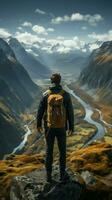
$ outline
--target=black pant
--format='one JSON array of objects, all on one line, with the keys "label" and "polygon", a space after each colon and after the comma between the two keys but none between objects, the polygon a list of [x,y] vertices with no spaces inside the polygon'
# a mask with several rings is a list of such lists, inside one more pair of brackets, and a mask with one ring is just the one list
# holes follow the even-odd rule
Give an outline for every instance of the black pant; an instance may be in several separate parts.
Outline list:
[{"label": "black pant", "polygon": [[56,138],[58,143],[59,153],[60,169],[60,174],[64,172],[65,172],[66,164],[66,132],[65,128],[50,128],[45,131],[46,143],[46,160],[45,164],[47,172],[50,174],[51,174],[52,170],[53,156],[53,152],[54,144],[55,136]]}]

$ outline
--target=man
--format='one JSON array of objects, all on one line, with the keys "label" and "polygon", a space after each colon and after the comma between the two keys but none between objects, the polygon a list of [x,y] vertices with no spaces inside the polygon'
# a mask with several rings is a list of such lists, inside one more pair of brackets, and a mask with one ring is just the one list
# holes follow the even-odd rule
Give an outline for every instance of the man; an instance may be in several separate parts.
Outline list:
[{"label": "man", "polygon": [[47,182],[51,182],[52,180],[52,171],[53,155],[53,151],[55,136],[57,139],[60,157],[59,162],[60,160],[60,180],[63,181],[65,177],[66,173],[66,130],[68,130],[68,134],[70,135],[73,133],[74,129],[74,118],[72,102],[69,93],[64,90],[60,84],[61,80],[61,75],[56,73],[51,75],[51,82],[52,86],[45,92],[43,97],[41,101],[40,102],[37,115],[37,130],[38,132],[42,132],[42,119],[44,119],[45,136],[46,140],[46,159],[45,164],[47,175]]}]

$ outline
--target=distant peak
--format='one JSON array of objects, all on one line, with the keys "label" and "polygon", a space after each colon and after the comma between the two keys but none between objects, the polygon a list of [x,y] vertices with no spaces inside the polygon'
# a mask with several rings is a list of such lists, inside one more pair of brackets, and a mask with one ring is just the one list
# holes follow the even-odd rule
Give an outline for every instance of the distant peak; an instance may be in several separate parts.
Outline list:
[{"label": "distant peak", "polygon": [[12,49],[14,48],[18,49],[16,48],[21,49],[21,48],[24,49],[24,48],[20,42],[15,38],[11,37],[9,41],[10,42],[8,42]]}]

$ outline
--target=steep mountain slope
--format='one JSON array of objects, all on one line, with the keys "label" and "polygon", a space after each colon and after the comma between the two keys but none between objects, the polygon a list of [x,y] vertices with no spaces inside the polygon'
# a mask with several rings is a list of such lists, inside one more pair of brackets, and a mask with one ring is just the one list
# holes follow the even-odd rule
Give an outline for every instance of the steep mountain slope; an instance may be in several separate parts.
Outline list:
[{"label": "steep mountain slope", "polygon": [[[24,109],[32,103],[34,96],[38,93],[39,89],[32,81],[29,76],[27,72],[23,67],[17,60],[12,50],[8,44],[4,41],[1,38],[0,43],[0,78],[6,82],[13,94],[14,95],[15,95],[19,103],[17,103],[18,107],[20,103],[20,112],[24,107]],[[3,44],[4,42],[4,45],[1,45],[1,43]],[[8,56],[11,55],[10,57]],[[8,48],[8,52],[7,50]]]},{"label": "steep mountain slope", "polygon": [[4,102],[0,100],[0,159],[2,159],[4,154],[6,154],[11,153],[15,146],[19,144],[21,140],[21,137],[25,132],[21,127],[19,123],[19,120],[14,116],[16,115],[12,113],[12,109],[11,111],[8,106],[4,104]]},{"label": "steep mountain slope", "polygon": [[28,72],[32,79],[34,79],[44,77],[48,77],[51,72],[50,72],[49,68],[48,68],[44,65],[39,62],[34,56],[26,51],[23,46],[19,43],[17,39],[13,38],[12,37],[9,41],[9,44],[11,48],[12,48],[16,56],[16,57],[18,60],[25,68]]},{"label": "steep mountain slope", "polygon": [[108,41],[110,42],[104,42],[101,46],[101,47],[93,51],[89,59],[89,63],[87,67],[83,70],[80,76],[80,81],[82,85],[87,84],[90,89],[92,88],[97,89],[97,92],[100,97],[101,98],[106,102],[111,103],[112,101],[112,95],[111,91],[112,87],[112,41]]},{"label": "steep mountain slope", "polygon": [[20,114],[24,112],[33,102],[36,96],[40,94],[40,90],[38,86],[33,83],[25,69],[23,67],[17,60],[14,54],[14,53],[10,47],[4,40],[0,39],[0,144],[1,142],[0,149],[0,157],[1,159],[4,154],[9,153],[13,150],[13,148],[19,144],[21,140],[21,136],[22,136],[24,132],[23,128],[21,128],[21,123]]}]

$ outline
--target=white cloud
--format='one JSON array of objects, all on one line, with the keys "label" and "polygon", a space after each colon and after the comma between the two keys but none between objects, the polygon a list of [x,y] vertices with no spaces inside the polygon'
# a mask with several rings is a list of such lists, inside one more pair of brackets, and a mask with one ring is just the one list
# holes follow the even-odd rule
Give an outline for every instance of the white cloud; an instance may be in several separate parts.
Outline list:
[{"label": "white cloud", "polygon": [[88,49],[84,48],[83,47],[82,52],[86,53],[88,51],[86,50]]},{"label": "white cloud", "polygon": [[0,28],[0,37],[5,39],[11,36],[11,34],[8,30],[4,28]]},{"label": "white cloud", "polygon": [[48,28],[47,31],[52,32],[54,32],[54,29],[52,28]]},{"label": "white cloud", "polygon": [[46,30],[43,26],[36,25],[35,24],[32,28],[33,31],[39,34],[42,34],[47,35],[48,34]]},{"label": "white cloud", "polygon": [[101,41],[108,41],[112,40],[112,30],[110,30],[106,33],[102,34],[96,34],[94,31],[92,34],[88,34],[88,36],[89,38]]},{"label": "white cloud", "polygon": [[88,23],[92,26],[98,25],[96,24],[103,20],[103,18],[100,14],[96,14],[92,15],[88,14],[84,15],[79,13],[74,13],[69,16],[67,15],[61,17],[59,16],[55,18],[52,18],[51,23],[56,24],[61,24],[61,23],[70,21],[72,22],[83,21]]},{"label": "white cloud", "polygon": [[38,57],[39,55],[35,53],[34,53],[32,49],[26,49],[27,52],[34,55],[34,56]]},{"label": "white cloud", "polygon": [[46,12],[38,8],[35,10],[35,13],[38,13],[44,15],[46,14]]},{"label": "white cloud", "polygon": [[93,44],[89,44],[89,50],[92,51],[95,49],[99,48],[99,45],[96,43],[91,43]]},{"label": "white cloud", "polygon": [[22,31],[24,29],[22,27],[18,27],[17,29]]},{"label": "white cloud", "polygon": [[27,27],[32,27],[32,23],[27,21],[25,21],[22,25],[22,26]]},{"label": "white cloud", "polygon": [[[58,17],[54,18],[51,20],[52,24],[60,24],[65,21],[64,18],[65,17]],[[69,21],[69,20],[68,19],[68,21]]]},{"label": "white cloud", "polygon": [[61,47],[57,49],[57,53],[58,52],[61,54],[66,54],[70,52],[71,50],[71,48],[70,47],[66,47],[62,46],[63,47],[59,46]]},{"label": "white cloud", "polygon": [[83,21],[84,19],[84,15],[83,15],[79,13],[73,13],[70,18],[71,21]]},{"label": "white cloud", "polygon": [[56,39],[49,39],[44,42],[44,47],[43,45],[42,50],[47,52],[48,53],[53,53],[58,52],[56,53],[64,54],[76,51],[77,50],[81,50],[81,52],[84,47],[85,43],[85,42],[81,40],[76,36],[75,37],[70,39],[66,39],[63,37],[59,37],[61,36],[57,37]]},{"label": "white cloud", "polygon": [[32,34],[28,32],[22,32],[24,33],[18,32],[16,32],[15,37],[21,42],[25,43],[27,45],[33,45],[35,43],[39,42],[40,43],[44,41],[46,39],[42,38],[41,38],[36,35]]}]

